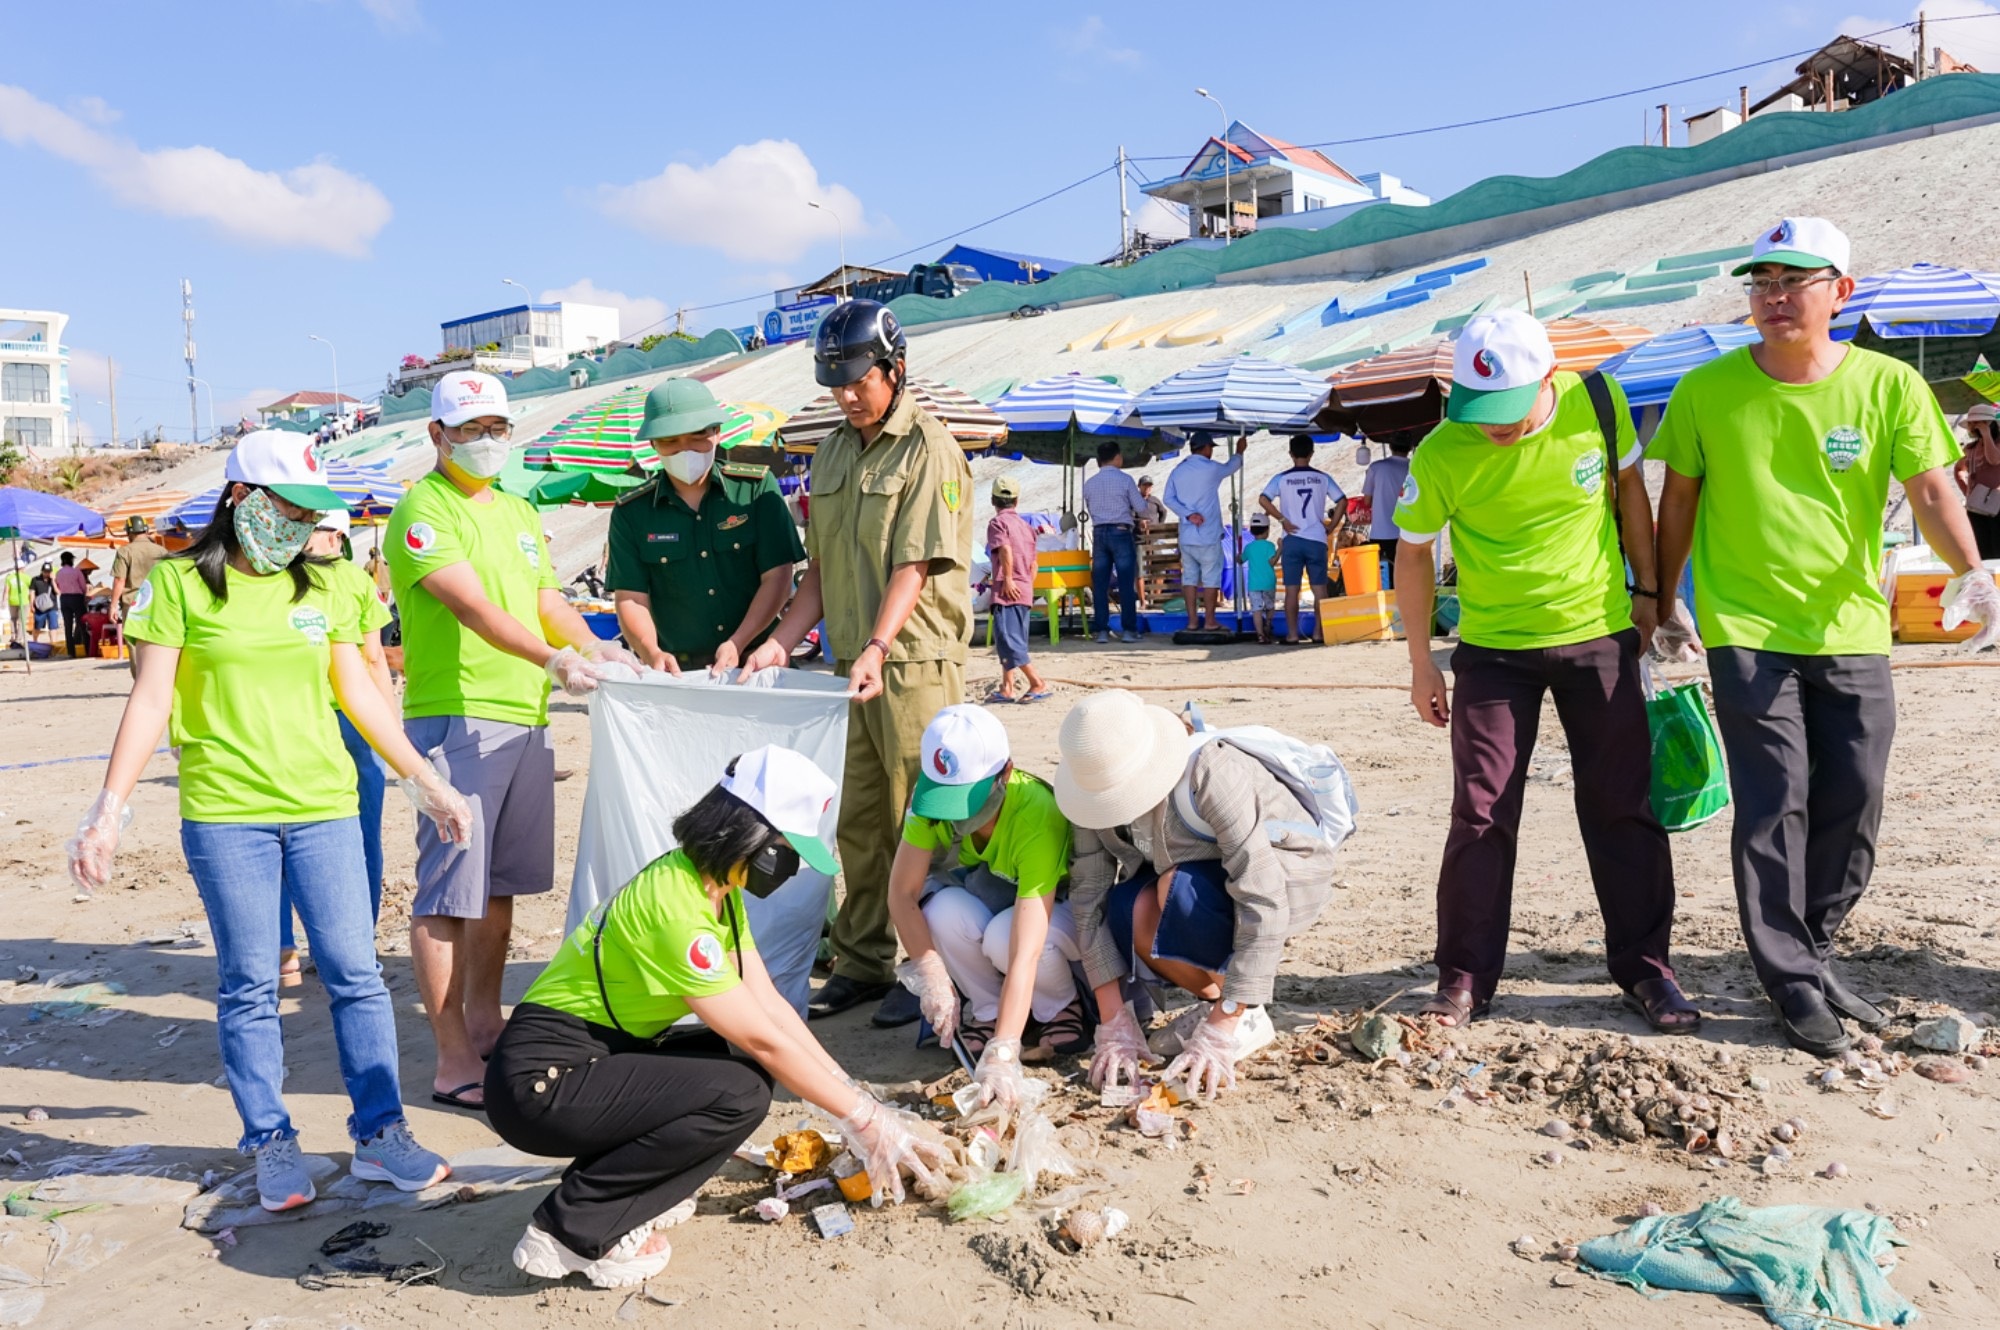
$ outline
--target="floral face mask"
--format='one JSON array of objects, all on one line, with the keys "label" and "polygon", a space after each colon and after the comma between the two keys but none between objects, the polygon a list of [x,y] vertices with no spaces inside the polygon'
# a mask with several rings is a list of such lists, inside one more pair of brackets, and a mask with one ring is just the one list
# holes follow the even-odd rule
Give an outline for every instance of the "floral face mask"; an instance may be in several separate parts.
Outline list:
[{"label": "floral face mask", "polygon": [[255,488],[235,507],[233,518],[234,529],[243,552],[254,571],[261,575],[273,574],[289,566],[311,538],[314,528],[314,517],[302,520],[285,516],[265,490]]}]

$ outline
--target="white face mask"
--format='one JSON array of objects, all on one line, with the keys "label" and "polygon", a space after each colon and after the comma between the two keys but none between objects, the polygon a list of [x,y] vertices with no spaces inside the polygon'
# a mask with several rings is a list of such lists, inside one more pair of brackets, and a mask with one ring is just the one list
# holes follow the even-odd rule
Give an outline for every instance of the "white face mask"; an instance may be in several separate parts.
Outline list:
[{"label": "white face mask", "polygon": [[714,460],[714,448],[703,450],[684,450],[662,459],[664,468],[673,479],[685,484],[693,484],[702,480],[709,472]]},{"label": "white face mask", "polygon": [[498,476],[504,469],[511,450],[511,442],[485,438],[472,442],[451,445],[450,458],[453,464],[470,476],[481,479],[488,479]]}]

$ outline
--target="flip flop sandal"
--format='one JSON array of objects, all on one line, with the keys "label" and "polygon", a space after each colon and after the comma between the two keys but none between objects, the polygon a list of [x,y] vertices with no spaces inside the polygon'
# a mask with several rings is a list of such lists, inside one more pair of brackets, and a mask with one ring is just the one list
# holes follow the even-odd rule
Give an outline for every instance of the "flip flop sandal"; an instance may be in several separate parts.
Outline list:
[{"label": "flip flop sandal", "polygon": [[449,1092],[433,1090],[431,1097],[433,1102],[459,1109],[477,1113],[485,1113],[484,1103],[463,1098],[468,1091],[483,1090],[483,1081],[473,1081],[457,1087]]},{"label": "flip flop sandal", "polygon": [[1048,1021],[1040,1024],[1038,1043],[1060,1057],[1082,1052],[1091,1045],[1091,1037],[1084,1024],[1081,1000],[1075,1000]]},{"label": "flip flop sandal", "polygon": [[960,1022],[958,1030],[958,1038],[963,1045],[967,1053],[976,1063],[995,1034],[994,1024],[977,1022],[965,1017]]},{"label": "flip flop sandal", "polygon": [[1692,1033],[1699,1029],[1702,1022],[1701,1013],[1684,995],[1674,980],[1665,978],[1643,980],[1624,993],[1621,1000],[1624,1005],[1642,1017],[1655,1032],[1681,1034]]},{"label": "flip flop sandal", "polygon": [[1419,1016],[1437,1019],[1440,1023],[1449,1022],[1449,1028],[1462,1028],[1490,1013],[1491,1001],[1477,1001],[1469,988],[1441,988],[1419,1011]]},{"label": "flip flop sandal", "polygon": [[281,950],[281,959],[278,980],[280,988],[295,988],[303,985],[303,968],[296,949],[288,948]]},{"label": "flip flop sandal", "polygon": [[1048,699],[1053,696],[1052,690],[1044,690],[1030,693],[1016,700],[1024,704]]}]

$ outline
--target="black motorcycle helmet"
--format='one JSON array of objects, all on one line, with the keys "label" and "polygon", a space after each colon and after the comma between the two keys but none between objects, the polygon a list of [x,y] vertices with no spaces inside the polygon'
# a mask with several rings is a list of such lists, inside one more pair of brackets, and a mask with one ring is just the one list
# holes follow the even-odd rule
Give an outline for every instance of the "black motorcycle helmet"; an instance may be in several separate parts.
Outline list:
[{"label": "black motorcycle helmet", "polygon": [[887,369],[904,361],[907,343],[899,322],[890,310],[876,301],[852,300],[838,306],[819,323],[815,336],[814,373],[818,385],[835,388],[856,383],[878,364]]}]

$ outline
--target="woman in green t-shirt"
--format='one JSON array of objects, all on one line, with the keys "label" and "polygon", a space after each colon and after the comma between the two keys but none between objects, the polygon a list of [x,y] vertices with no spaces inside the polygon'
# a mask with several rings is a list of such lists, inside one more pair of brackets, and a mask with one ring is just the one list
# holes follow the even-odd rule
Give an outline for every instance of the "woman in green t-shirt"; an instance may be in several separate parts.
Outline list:
[{"label": "woman in green t-shirt", "polygon": [[875,1204],[904,1198],[903,1169],[931,1194],[941,1153],[911,1115],[889,1108],[847,1076],[774,987],[749,934],[740,892],[766,897],[806,863],[831,875],[838,867],[819,831],[837,788],[809,759],[789,749],[768,745],[737,757],[720,783],[676,819],[671,830],[680,847],[653,862],[577,927],[514,1009],[488,1063],[483,1099],[491,1124],[507,1143],[534,1154],[574,1158],[514,1249],[514,1264],[533,1277],[559,1279],[576,1271],[605,1289],[640,1283],[662,1271],[672,1253],[663,1230],[694,1214],[694,1193],[766,1118],[773,1079],[838,1120],[845,1142],[866,1170]]},{"label": "woman in green t-shirt", "polygon": [[68,847],[72,876],[86,892],[107,884],[131,794],[170,719],[178,749],[183,850],[213,932],[218,964],[217,1021],[225,1074],[244,1128],[238,1148],[255,1156],[260,1203],[273,1212],[308,1204],[316,1195],[281,1094],[285,1060],[278,1016],[278,917],[281,883],[289,883],[327,991],[343,1080],[352,1102],[353,1175],[415,1192],[450,1174],[444,1160],[412,1140],[401,1106],[393,1005],[376,962],[353,775],[332,711],[335,697],[447,839],[463,842],[472,824],[469,806],[409,743],[361,659],[353,600],[329,593],[304,549],[318,514],[342,501],[319,480],[317,459],[300,436],[261,430],[245,436],[231,456],[222,497],[203,536],[190,550],[153,568],[126,620],[129,635],[148,644],[117,733],[103,787]]}]

